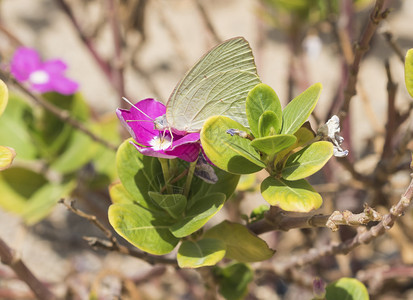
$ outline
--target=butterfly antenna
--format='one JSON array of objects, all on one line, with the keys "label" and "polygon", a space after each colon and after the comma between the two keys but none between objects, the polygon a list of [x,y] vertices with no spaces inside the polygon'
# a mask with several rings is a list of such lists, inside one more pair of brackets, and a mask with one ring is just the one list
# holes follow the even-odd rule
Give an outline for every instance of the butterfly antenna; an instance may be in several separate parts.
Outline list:
[{"label": "butterfly antenna", "polygon": [[144,115],[151,120],[154,121],[154,119],[149,116],[144,112],[138,108],[131,102],[125,97],[122,97],[122,99],[130,105],[133,106],[133,107]]}]

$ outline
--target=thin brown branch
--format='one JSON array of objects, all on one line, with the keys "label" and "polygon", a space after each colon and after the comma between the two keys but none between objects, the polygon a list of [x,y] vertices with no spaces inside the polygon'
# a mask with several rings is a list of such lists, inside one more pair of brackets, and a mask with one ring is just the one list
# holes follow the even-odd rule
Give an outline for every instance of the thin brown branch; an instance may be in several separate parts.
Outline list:
[{"label": "thin brown branch", "polygon": [[99,143],[106,147],[115,151],[117,150],[117,146],[109,142],[98,136],[85,127],[83,124],[71,117],[69,111],[62,110],[50,103],[46,101],[40,96],[35,94],[30,91],[22,84],[0,69],[0,75],[17,87],[23,92],[36,104],[42,107],[57,117],[64,122],[81,131],[90,137],[94,141]]},{"label": "thin brown branch", "polygon": [[355,48],[354,55],[354,59],[349,69],[349,76],[346,87],[344,93],[344,101],[338,114],[341,121],[343,121],[347,115],[349,110],[351,98],[356,94],[356,87],[357,79],[361,61],[367,51],[368,51],[370,42],[380,22],[381,21],[386,18],[389,13],[388,9],[383,9],[384,4],[385,0],[376,0],[376,2],[367,25]]},{"label": "thin brown branch", "polygon": [[112,71],[111,67],[108,62],[104,61],[99,54],[96,49],[91,40],[85,34],[73,13],[73,12],[69,5],[63,0],[57,0],[57,2],[60,6],[62,10],[67,16],[75,29],[76,32],[81,40],[85,45],[94,59],[102,70],[110,82],[113,84],[112,77]]},{"label": "thin brown branch", "polygon": [[400,46],[398,44],[394,36],[393,37],[393,33],[388,30],[386,30],[383,32],[383,36],[384,36],[386,41],[390,46],[402,63],[404,64],[405,60],[405,55],[402,50]]},{"label": "thin brown branch", "polygon": [[402,216],[410,205],[413,198],[413,179],[397,204],[393,205],[388,214],[384,215],[381,221],[377,225],[373,226],[370,230],[360,231],[356,234],[356,236],[341,243],[334,243],[318,248],[313,248],[304,254],[295,256],[288,260],[286,260],[277,264],[277,272],[282,272],[292,268],[299,267],[315,262],[325,256],[343,254],[347,254],[355,248],[363,244],[367,244],[387,231],[391,229],[396,219]]},{"label": "thin brown branch", "polygon": [[397,121],[397,113],[395,105],[397,88],[397,84],[393,80],[390,68],[389,60],[386,60],[385,65],[386,72],[388,80],[387,87],[387,91],[388,95],[387,99],[388,104],[387,111],[387,119],[385,140],[381,157],[381,161],[389,158],[392,154],[392,142],[396,132],[398,126]]},{"label": "thin brown branch", "polygon": [[0,237],[0,258],[1,262],[9,266],[16,274],[22,281],[26,283],[36,296],[38,299],[42,299],[47,300],[56,299],[56,296],[32,273],[24,263]]},{"label": "thin brown branch", "polygon": [[270,231],[278,230],[287,231],[291,229],[302,228],[306,228],[327,227],[334,231],[338,230],[338,225],[355,226],[365,225],[372,221],[377,221],[381,220],[381,215],[367,205],[365,205],[364,211],[358,214],[354,214],[349,211],[340,212],[336,211],[329,215],[302,213],[293,213],[282,210],[277,207],[271,207],[270,211],[266,214],[264,219],[248,225],[248,227],[253,233],[260,234]]},{"label": "thin brown branch", "polygon": [[122,50],[124,42],[123,42],[118,15],[118,11],[117,6],[114,2],[114,0],[107,0],[107,9],[111,26],[114,46],[114,59],[112,76],[114,83],[117,87],[116,89],[118,93],[120,103],[120,107],[125,107],[126,102],[122,101],[122,97],[126,96],[125,93],[124,68],[124,60]]},{"label": "thin brown branch", "polygon": [[220,43],[223,41],[222,40],[217,33],[212,23],[208,13],[204,6],[204,5],[202,2],[202,0],[195,0],[195,3],[198,10],[201,16],[203,23],[204,21],[205,26],[211,35],[214,39],[216,43]]},{"label": "thin brown branch", "polygon": [[75,214],[89,221],[105,234],[108,240],[102,239],[95,237],[83,237],[88,243],[91,247],[96,248],[104,249],[104,250],[117,252],[141,259],[152,265],[159,263],[163,264],[167,264],[177,266],[177,261],[173,259],[163,258],[165,257],[151,255],[147,253],[128,248],[128,247],[121,245],[111,231],[107,228],[99,221],[95,215],[88,214],[80,210],[74,206],[74,200],[66,201],[62,198],[59,203],[63,204],[66,208]]}]

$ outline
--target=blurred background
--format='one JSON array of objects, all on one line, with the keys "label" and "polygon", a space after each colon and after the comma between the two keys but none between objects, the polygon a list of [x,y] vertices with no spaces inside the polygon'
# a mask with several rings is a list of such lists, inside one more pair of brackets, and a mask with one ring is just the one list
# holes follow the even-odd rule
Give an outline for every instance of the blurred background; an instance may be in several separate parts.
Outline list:
[{"label": "blurred background", "polygon": [[[154,98],[165,103],[175,86],[185,73],[201,56],[218,43],[233,37],[242,36],[248,40],[253,51],[261,80],[275,90],[284,106],[313,83],[321,82],[324,88],[311,122],[315,129],[339,110],[347,77],[347,66],[352,60],[352,49],[369,19],[375,1],[324,0],[293,0],[106,0],[1,0],[0,5],[0,44],[1,66],[7,65],[17,47],[21,45],[37,49],[44,59],[61,58],[69,65],[68,76],[80,83],[80,91],[91,108],[93,117],[113,116],[117,107],[128,106],[120,99],[124,96],[133,102],[148,98]],[[87,299],[90,292],[99,290],[98,299],[115,299],[122,287],[128,291],[129,299],[202,299],[204,288],[198,273],[190,270],[177,271],[172,268],[161,266],[153,267],[142,261],[117,254],[91,250],[82,239],[83,235],[102,235],[89,223],[70,213],[61,205],[57,205],[46,219],[30,227],[25,226],[19,217],[0,209],[0,234],[21,256],[38,277],[50,284],[57,293],[70,299]],[[413,1],[395,1],[386,1],[392,9],[386,20],[382,21],[361,64],[357,88],[358,94],[352,99],[348,125],[344,125],[344,135],[357,171],[367,174],[374,171],[383,145],[387,112],[387,77],[384,62],[388,60],[394,81],[399,85],[395,106],[404,114],[411,109],[411,101],[404,85],[403,63],[389,41],[395,41],[403,55],[413,44],[412,20],[413,16]],[[360,267],[351,266],[353,255],[364,267],[372,260],[375,267],[387,266],[390,261],[412,264],[413,258],[399,254],[413,248],[410,235],[401,233],[405,240],[404,247],[394,243],[392,239],[401,237],[382,237],[372,245],[359,248],[343,261],[331,259],[314,267],[311,272],[331,280],[340,275],[355,276]],[[289,282],[276,275],[261,275],[250,286],[249,299],[311,299],[311,290]],[[274,261],[293,250],[299,251],[308,247],[316,237],[316,231],[293,230],[286,233],[264,235],[272,243],[278,242]],[[0,264],[0,298],[28,299],[32,298],[23,284],[4,266]],[[373,295],[383,294],[374,299],[413,299],[412,270],[408,276],[384,291],[385,284],[372,288]],[[328,184],[319,187],[329,195],[323,200],[330,201],[328,212],[334,209],[358,209],[369,199],[362,187],[341,198],[341,203],[333,202]],[[247,213],[263,201],[259,192],[240,192],[234,200],[242,213]],[[406,171],[393,178],[393,191],[396,199],[408,184],[409,177]],[[350,175],[332,162],[330,178],[336,184],[350,179]],[[320,229],[315,246],[340,237]],[[102,218],[106,218],[107,202],[84,206],[88,209],[94,206]],[[215,221],[233,215],[230,207]]]}]

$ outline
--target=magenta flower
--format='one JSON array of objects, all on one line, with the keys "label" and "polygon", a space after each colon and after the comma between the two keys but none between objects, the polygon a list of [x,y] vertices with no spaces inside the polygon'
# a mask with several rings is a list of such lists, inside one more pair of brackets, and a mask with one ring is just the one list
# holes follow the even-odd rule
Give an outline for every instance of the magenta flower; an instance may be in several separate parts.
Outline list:
[{"label": "magenta flower", "polygon": [[166,113],[166,107],[161,103],[153,99],[145,99],[132,106],[130,110],[122,109],[117,109],[116,113],[122,124],[129,132],[136,142],[132,144],[144,155],[170,159],[175,158],[179,158],[189,162],[193,162],[197,159],[201,147],[199,141],[200,137],[200,133],[191,133],[183,135],[171,134],[170,130],[158,130],[154,128],[154,119],[161,116]]},{"label": "magenta flower", "polygon": [[67,68],[67,66],[62,60],[56,59],[42,62],[38,53],[33,49],[23,47],[19,47],[15,52],[11,62],[11,73],[19,82],[23,82],[27,81],[31,84],[31,88],[41,93],[44,93],[54,91],[65,95],[69,95],[75,93],[79,87],[78,83],[64,76],[64,72]]}]

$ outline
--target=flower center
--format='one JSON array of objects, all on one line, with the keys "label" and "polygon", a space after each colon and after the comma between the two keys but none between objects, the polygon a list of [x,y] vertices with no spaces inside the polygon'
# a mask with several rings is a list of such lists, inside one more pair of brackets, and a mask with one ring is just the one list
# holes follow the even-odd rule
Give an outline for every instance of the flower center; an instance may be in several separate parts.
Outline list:
[{"label": "flower center", "polygon": [[158,137],[160,136],[155,136],[149,143],[151,146],[155,151],[164,150],[170,147],[172,143],[170,137],[166,136],[164,136]]},{"label": "flower center", "polygon": [[49,82],[50,77],[48,73],[46,71],[42,70],[39,70],[32,72],[29,77],[29,81],[34,84],[44,84],[48,82]]}]

